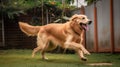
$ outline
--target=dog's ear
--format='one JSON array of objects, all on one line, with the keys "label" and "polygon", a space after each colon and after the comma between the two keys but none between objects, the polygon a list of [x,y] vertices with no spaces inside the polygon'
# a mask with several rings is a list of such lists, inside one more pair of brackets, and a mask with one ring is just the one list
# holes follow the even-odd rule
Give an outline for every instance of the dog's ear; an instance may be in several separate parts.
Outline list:
[{"label": "dog's ear", "polygon": [[70,18],[70,21],[75,21],[73,20],[77,19],[78,15],[76,14],[74,15]]},{"label": "dog's ear", "polygon": [[78,35],[80,35],[82,31],[81,30],[80,26],[75,22],[72,22],[70,25],[73,31]]}]

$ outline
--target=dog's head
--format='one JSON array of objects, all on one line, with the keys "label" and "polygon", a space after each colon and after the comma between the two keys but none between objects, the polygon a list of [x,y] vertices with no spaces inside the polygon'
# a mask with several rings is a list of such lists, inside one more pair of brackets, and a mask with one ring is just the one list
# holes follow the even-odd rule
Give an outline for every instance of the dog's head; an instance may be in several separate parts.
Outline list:
[{"label": "dog's head", "polygon": [[74,15],[70,18],[71,24],[72,27],[73,25],[75,29],[75,26],[77,30],[78,28],[81,29],[86,30],[84,31],[88,30],[88,24],[89,26],[92,22],[92,21],[88,19],[86,15],[78,15],[76,14]]}]

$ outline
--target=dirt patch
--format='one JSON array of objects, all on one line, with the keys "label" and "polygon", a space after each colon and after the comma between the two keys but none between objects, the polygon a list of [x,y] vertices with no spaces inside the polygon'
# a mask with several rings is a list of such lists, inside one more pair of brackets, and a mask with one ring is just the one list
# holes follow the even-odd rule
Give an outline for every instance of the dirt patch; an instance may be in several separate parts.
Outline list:
[{"label": "dirt patch", "polygon": [[95,66],[101,66],[105,65],[106,66],[110,66],[114,64],[111,63],[90,63],[86,65]]}]

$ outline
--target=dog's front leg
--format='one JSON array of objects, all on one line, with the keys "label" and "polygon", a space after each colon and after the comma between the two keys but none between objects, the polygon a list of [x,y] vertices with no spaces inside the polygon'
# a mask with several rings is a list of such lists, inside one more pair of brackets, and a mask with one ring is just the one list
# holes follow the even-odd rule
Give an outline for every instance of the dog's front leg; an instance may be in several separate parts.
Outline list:
[{"label": "dog's front leg", "polygon": [[81,49],[82,50],[84,54],[90,55],[90,53],[86,50],[82,44],[79,44],[74,42],[70,42],[66,44],[70,45],[68,46],[76,49]]},{"label": "dog's front leg", "polygon": [[82,44],[78,44],[78,43],[72,41],[73,37],[72,35],[69,35],[66,40],[65,44],[66,48],[71,48],[76,50],[80,50],[79,49],[83,51],[84,54],[86,54],[90,55],[90,53],[86,50]]},{"label": "dog's front leg", "polygon": [[79,49],[80,50],[76,50],[76,51],[79,56],[81,60],[86,61],[87,59],[84,55],[83,51]]},{"label": "dog's front leg", "polygon": [[83,44],[84,35],[84,31],[82,31],[82,32],[79,38],[80,38],[80,44]]}]

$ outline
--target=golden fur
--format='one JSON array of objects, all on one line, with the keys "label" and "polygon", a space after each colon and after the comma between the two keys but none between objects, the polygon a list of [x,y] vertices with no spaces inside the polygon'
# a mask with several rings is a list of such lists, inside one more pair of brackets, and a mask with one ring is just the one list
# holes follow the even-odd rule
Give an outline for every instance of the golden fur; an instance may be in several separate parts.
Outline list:
[{"label": "golden fur", "polygon": [[[66,49],[66,48],[75,50],[78,54],[82,60],[87,60],[86,56],[85,58],[84,55],[85,54],[91,55],[90,54],[87,50],[86,50],[82,44],[84,31],[85,31],[81,25],[80,24],[80,23],[87,24],[88,24],[90,20],[84,15],[78,15],[76,14],[72,16],[68,22],[62,24],[58,23],[46,24],[48,25],[40,26],[33,26],[26,23],[20,22],[19,23],[20,29],[29,36],[37,36],[37,47],[33,50],[32,57],[34,57],[35,53],[40,50],[41,52],[43,60],[44,59],[48,59],[44,56],[46,55],[44,54],[46,50],[50,50],[55,48],[58,45]],[[54,43],[55,44],[51,46],[53,46],[52,49],[49,43],[50,41]]]}]

